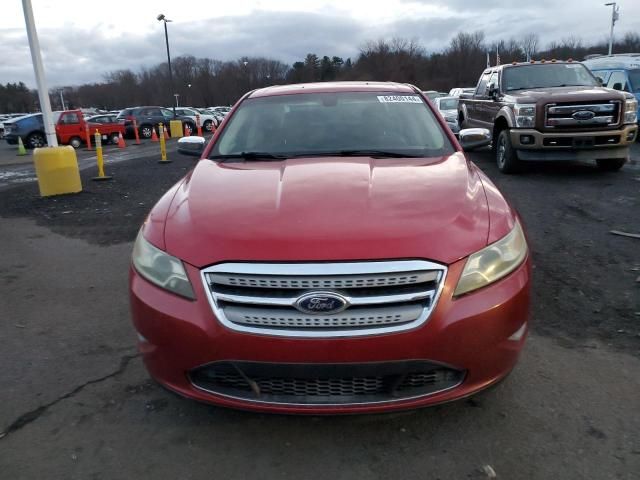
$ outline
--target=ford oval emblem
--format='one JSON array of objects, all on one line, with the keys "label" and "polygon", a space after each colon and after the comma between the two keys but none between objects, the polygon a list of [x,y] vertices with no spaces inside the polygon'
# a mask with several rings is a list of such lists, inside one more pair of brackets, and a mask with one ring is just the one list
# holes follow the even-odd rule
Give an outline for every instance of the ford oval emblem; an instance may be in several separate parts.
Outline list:
[{"label": "ford oval emblem", "polygon": [[594,118],[596,114],[592,111],[588,110],[581,110],[574,113],[573,113],[572,117],[576,120],[582,121],[583,120],[590,120]]},{"label": "ford oval emblem", "polygon": [[332,314],[340,312],[347,308],[349,305],[347,299],[335,293],[329,292],[310,292],[299,297],[296,301],[294,305],[296,309],[304,313],[318,315],[325,314]]}]

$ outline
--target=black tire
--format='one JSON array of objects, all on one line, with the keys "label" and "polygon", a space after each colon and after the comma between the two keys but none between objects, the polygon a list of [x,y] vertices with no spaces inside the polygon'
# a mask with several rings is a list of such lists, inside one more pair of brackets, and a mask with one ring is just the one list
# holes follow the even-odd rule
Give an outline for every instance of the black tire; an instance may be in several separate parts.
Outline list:
[{"label": "black tire", "polygon": [[141,125],[139,128],[139,133],[141,138],[148,139],[152,138],[153,131],[153,127],[152,125],[144,124],[146,125]]},{"label": "black tire", "polygon": [[82,142],[81,138],[76,136],[69,139],[69,145],[73,147],[75,149],[79,148],[82,146]]},{"label": "black tire", "polygon": [[204,131],[208,132],[212,132],[213,130],[213,122],[210,120],[206,120],[203,125],[204,129]]},{"label": "black tire", "polygon": [[515,149],[512,146],[508,128],[500,131],[496,141],[495,151],[496,157],[496,163],[499,170],[503,173],[507,174],[516,173],[519,169],[519,163]]},{"label": "black tire", "polygon": [[44,134],[39,132],[34,132],[29,135],[26,140],[26,145],[30,148],[38,148],[46,146],[47,144],[46,138]]},{"label": "black tire", "polygon": [[621,169],[624,165],[626,163],[626,159],[622,158],[623,159],[600,159],[596,160],[597,165],[600,170],[605,171],[617,171]]},{"label": "black tire", "polygon": [[117,145],[119,140],[119,134],[117,133],[111,133],[109,137],[109,142],[114,145]]}]

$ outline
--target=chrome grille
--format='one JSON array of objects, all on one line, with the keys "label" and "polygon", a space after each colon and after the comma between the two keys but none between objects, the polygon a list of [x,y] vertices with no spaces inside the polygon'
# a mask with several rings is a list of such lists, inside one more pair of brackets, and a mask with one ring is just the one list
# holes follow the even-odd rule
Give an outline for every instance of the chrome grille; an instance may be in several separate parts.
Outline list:
[{"label": "chrome grille", "polygon": [[[545,128],[557,130],[560,129],[584,129],[608,127],[614,127],[619,124],[621,117],[621,102],[617,101],[610,101],[601,103],[594,103],[548,104],[545,108]],[[591,118],[582,118],[581,115],[583,111],[587,117],[591,116]]]},{"label": "chrome grille", "polygon": [[[323,337],[377,334],[414,328],[427,320],[436,302],[446,274],[446,266],[424,261],[394,261],[386,262],[280,264],[228,263],[203,269],[202,276],[211,305],[218,319],[227,327],[236,330],[269,335]],[[295,304],[302,295],[318,291],[340,294],[349,307],[335,314],[310,313],[298,310]]]},{"label": "chrome grille", "polygon": [[189,377],[193,385],[208,392],[257,402],[290,404],[313,405],[369,403],[393,401],[433,394],[459,385],[464,380],[465,372],[447,366],[416,360],[384,363],[344,364],[306,364],[266,363],[239,361],[223,361],[202,366],[189,372]]}]

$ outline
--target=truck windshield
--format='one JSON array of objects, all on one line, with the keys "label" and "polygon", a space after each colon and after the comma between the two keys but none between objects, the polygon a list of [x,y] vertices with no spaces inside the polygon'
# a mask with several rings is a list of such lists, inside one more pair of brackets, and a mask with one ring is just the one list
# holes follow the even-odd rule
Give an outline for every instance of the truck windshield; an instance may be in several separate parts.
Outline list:
[{"label": "truck windshield", "polygon": [[539,64],[504,68],[502,75],[503,91],[509,91],[528,89],[571,86],[598,86],[597,82],[590,72],[581,64],[576,63],[572,64]]},{"label": "truck windshield", "polygon": [[247,99],[240,105],[221,135],[210,155],[211,159],[238,156],[248,159],[267,158],[283,159],[298,156],[354,155],[358,152],[374,152],[389,157],[432,157],[452,154],[455,150],[431,110],[417,94],[391,95],[387,92],[340,92],[327,93],[291,94]]}]

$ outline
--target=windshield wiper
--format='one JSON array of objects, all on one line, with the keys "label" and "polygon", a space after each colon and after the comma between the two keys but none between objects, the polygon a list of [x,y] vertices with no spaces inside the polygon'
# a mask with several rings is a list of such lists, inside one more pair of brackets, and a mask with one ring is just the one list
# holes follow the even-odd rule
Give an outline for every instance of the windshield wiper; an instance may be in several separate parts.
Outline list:
[{"label": "windshield wiper", "polygon": [[223,162],[230,160],[245,160],[274,161],[285,160],[292,157],[287,155],[270,153],[268,152],[258,152],[253,151],[249,152],[242,152],[237,154],[217,155],[210,156],[209,159],[214,160],[219,160]]},{"label": "windshield wiper", "polygon": [[351,150],[325,151],[311,152],[307,152],[295,154],[291,154],[291,157],[304,157],[311,156],[315,157],[330,156],[342,156],[346,157],[357,156],[365,156],[381,158],[419,158],[423,155],[412,155],[399,152],[382,150],[368,149],[355,149]]}]

